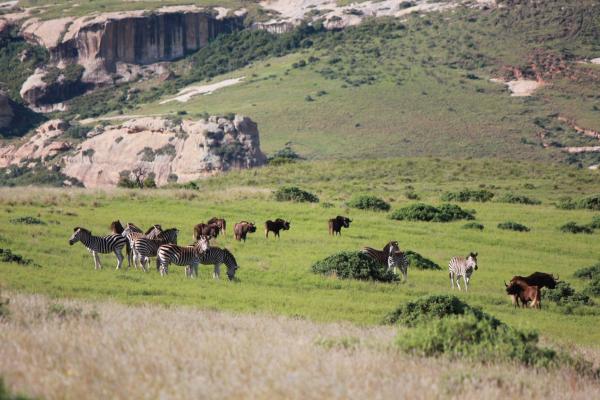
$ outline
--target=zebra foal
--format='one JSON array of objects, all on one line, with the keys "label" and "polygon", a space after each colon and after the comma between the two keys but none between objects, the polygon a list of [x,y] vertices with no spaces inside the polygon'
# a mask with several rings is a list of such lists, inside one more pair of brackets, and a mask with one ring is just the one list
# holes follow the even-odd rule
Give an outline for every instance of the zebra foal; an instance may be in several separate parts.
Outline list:
[{"label": "zebra foal", "polygon": [[394,274],[397,275],[397,269],[399,268],[401,272],[403,277],[403,281],[406,282],[407,280],[407,271],[409,263],[407,258],[405,254],[400,251],[396,251],[393,246],[389,246],[389,253],[387,261],[388,269],[387,267],[387,272],[393,271]]},{"label": "zebra foal", "polygon": [[454,289],[454,281],[456,281],[456,284],[459,290],[462,290],[459,283],[460,277],[462,277],[464,281],[465,285],[465,291],[468,291],[468,285],[470,278],[474,271],[478,269],[477,262],[477,253],[471,253],[466,258],[460,257],[454,257],[450,259],[449,266],[449,275],[451,284],[451,288]]},{"label": "zebra foal", "polygon": [[81,227],[75,227],[72,235],[69,240],[69,244],[72,245],[79,241],[85,246],[92,255],[94,260],[95,269],[101,269],[102,267],[98,254],[104,254],[114,252],[118,261],[116,269],[120,269],[123,261],[122,249],[127,246],[127,239],[118,234],[114,234],[102,237],[92,235],[91,231]]}]

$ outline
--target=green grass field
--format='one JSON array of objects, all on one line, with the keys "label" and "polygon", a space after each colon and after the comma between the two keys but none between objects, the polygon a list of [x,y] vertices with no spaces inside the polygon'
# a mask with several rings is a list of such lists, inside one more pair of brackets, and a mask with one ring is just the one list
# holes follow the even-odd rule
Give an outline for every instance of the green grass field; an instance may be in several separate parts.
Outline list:
[{"label": "green grass field", "polygon": [[[540,271],[556,273],[579,290],[585,283],[572,277],[574,270],[594,264],[600,259],[597,234],[579,235],[561,233],[558,228],[569,220],[587,224],[595,214],[591,212],[558,210],[551,202],[566,194],[577,196],[598,193],[600,186],[589,172],[535,164],[494,161],[451,162],[447,160],[413,159],[415,160],[312,162],[233,173],[200,182],[200,191],[176,189],[136,191],[101,191],[34,189],[6,189],[0,197],[0,246],[41,264],[41,268],[0,263],[0,282],[7,288],[59,297],[109,298],[129,304],[151,303],[193,305],[201,308],[289,315],[319,321],[349,321],[360,324],[379,324],[384,315],[406,300],[423,295],[451,291],[445,265],[451,256],[479,252],[479,270],[474,274],[470,292],[458,295],[470,304],[477,305],[515,327],[537,329],[550,343],[577,344],[595,347],[600,341],[596,327],[599,311],[597,307],[576,307],[570,314],[546,301],[543,311],[513,310],[502,283],[514,275]],[[115,256],[103,256],[104,270],[94,271],[91,257],[80,243],[70,248],[67,241],[75,226],[87,227],[97,234],[106,233],[111,220],[131,221],[144,227],[156,223],[181,229],[180,243],[191,242],[192,226],[212,216],[222,216],[228,220],[228,234],[215,242],[233,251],[240,266],[237,282],[213,281],[209,268],[201,266],[200,279],[186,280],[182,268],[174,267],[168,277],[162,279],[155,270],[145,274],[138,270],[114,271]],[[463,222],[443,223],[401,222],[388,219],[387,214],[347,209],[343,204],[355,193],[378,194],[392,203],[394,209],[412,202],[402,197],[409,184],[425,203],[438,204],[443,191],[484,186],[498,195],[509,191],[538,198],[543,204],[535,206],[497,203],[463,203],[461,207],[476,210],[477,221],[486,227],[482,232],[462,229]],[[309,268],[316,261],[340,250],[357,250],[364,246],[381,247],[391,239],[397,239],[403,249],[411,249],[440,264],[442,271],[409,270],[408,284],[389,284],[340,280],[314,275]],[[260,228],[267,218],[286,217],[293,227],[279,239],[265,239],[260,229],[243,244],[232,239],[233,223],[243,219],[256,221]],[[279,203],[271,200],[270,191],[287,182],[293,182],[316,193],[324,203],[332,203],[333,208],[325,208],[320,204]],[[328,237],[326,220],[338,214],[349,215],[355,222],[338,238]],[[519,222],[531,228],[529,233],[501,231],[495,225],[508,220]],[[48,225],[14,225],[10,219],[33,215]]]}]

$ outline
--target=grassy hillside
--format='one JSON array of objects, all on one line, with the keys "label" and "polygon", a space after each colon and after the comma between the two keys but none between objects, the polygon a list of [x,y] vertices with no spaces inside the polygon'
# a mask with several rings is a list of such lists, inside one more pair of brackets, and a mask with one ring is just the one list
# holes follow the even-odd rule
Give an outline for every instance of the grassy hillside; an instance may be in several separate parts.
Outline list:
[{"label": "grassy hillside", "polygon": [[[600,68],[575,61],[600,55],[596,20],[600,12],[594,2],[556,1],[540,3],[522,2],[502,8],[484,11],[463,6],[449,12],[412,16],[404,21],[381,19],[338,32],[323,32],[318,28],[270,38],[263,32],[244,32],[218,39],[189,59],[178,64],[179,78],[161,86],[155,83],[141,83],[142,94],[127,102],[124,94],[114,106],[121,114],[212,113],[241,112],[254,118],[259,124],[264,148],[270,153],[290,140],[309,158],[398,156],[423,155],[547,160],[562,160],[589,165],[600,161],[597,154],[566,157],[560,147],[598,145],[598,140],[578,134],[570,124],[558,120],[559,115],[588,129],[600,129],[600,99],[593,89],[600,81]],[[209,95],[196,97],[187,103],[160,103],[191,82],[204,83],[245,76],[244,82]],[[504,85],[488,82],[491,77],[512,78],[515,67],[528,79],[542,79],[547,83],[531,97],[512,98]],[[95,106],[84,98],[73,102],[73,112],[86,117]],[[114,96],[107,92],[104,103],[98,97],[93,103],[108,104]],[[542,133],[550,145],[546,150],[542,146]]]},{"label": "grassy hillside", "polygon": [[[10,263],[0,263],[0,282],[8,288],[63,297],[110,298],[127,303],[182,304],[205,308],[252,312],[256,311],[304,317],[319,321],[350,321],[361,324],[376,324],[400,303],[417,296],[450,291],[447,273],[442,269],[451,256],[479,252],[479,270],[473,275],[471,290],[459,296],[516,327],[536,329],[551,342],[596,346],[600,339],[595,328],[598,306],[583,306],[567,309],[546,301],[542,311],[513,310],[502,283],[514,275],[540,271],[557,273],[580,292],[586,283],[573,277],[574,271],[598,262],[597,234],[585,235],[561,233],[559,228],[569,220],[587,225],[595,214],[587,210],[558,210],[551,201],[567,192],[577,197],[600,192],[596,182],[586,173],[565,171],[532,164],[513,165],[509,163],[467,162],[453,166],[447,162],[404,160],[387,163],[343,161],[268,168],[206,181],[200,190],[113,191],[107,192],[68,190],[4,190],[1,197],[0,226],[1,246],[42,266],[38,268]],[[156,223],[181,229],[181,243],[190,243],[193,225],[212,216],[224,216],[230,225],[227,236],[216,241],[232,250],[241,266],[235,283],[212,281],[208,267],[201,267],[200,279],[186,280],[181,268],[174,267],[168,277],[161,279],[155,270],[147,274],[133,270],[114,271],[115,256],[102,256],[105,269],[94,272],[91,257],[80,244],[70,247],[67,240],[75,226],[86,226],[98,234],[106,232],[109,222],[117,218],[146,226]],[[424,203],[440,204],[440,196],[447,190],[478,188],[483,185],[499,197],[508,192],[542,200],[542,205],[509,204],[497,202],[460,204],[463,208],[475,210],[476,221],[486,226],[483,231],[463,229],[464,222],[438,223],[392,221],[383,213],[347,209],[344,204],[354,194],[376,194],[391,202],[393,210],[417,201],[404,198],[406,191],[414,191]],[[409,284],[391,284],[338,280],[312,274],[312,263],[341,250],[357,250],[367,245],[381,248],[390,239],[398,239],[402,248],[413,250],[441,265],[442,271],[409,270]],[[322,202],[312,205],[274,202],[269,193],[289,180],[316,193]],[[265,239],[260,231],[264,220],[282,216],[291,220],[292,228],[279,239]],[[232,223],[244,219],[259,223],[259,232],[251,235],[246,243],[235,242],[231,236]],[[328,237],[326,220],[338,214],[349,215],[355,222],[338,238]],[[507,221],[522,223],[532,230],[526,233],[499,230],[496,225]],[[10,221],[30,215],[43,221],[44,225],[28,225]],[[492,180],[480,174],[486,169],[499,172]],[[580,187],[580,194],[575,195],[569,188]]]}]

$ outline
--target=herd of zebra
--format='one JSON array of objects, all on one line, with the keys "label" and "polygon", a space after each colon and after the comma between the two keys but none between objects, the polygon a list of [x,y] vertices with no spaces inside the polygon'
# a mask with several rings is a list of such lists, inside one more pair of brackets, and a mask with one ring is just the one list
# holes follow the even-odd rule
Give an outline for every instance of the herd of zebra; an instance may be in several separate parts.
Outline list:
[{"label": "herd of zebra", "polygon": [[[110,227],[112,234],[105,236],[94,236],[88,229],[76,227],[69,241],[70,246],[80,241],[93,256],[95,269],[102,268],[98,254],[115,253],[118,261],[117,270],[122,267],[123,260],[122,249],[126,248],[128,266],[140,267],[143,271],[149,271],[150,257],[156,257],[156,268],[162,276],[166,275],[170,264],[185,266],[186,277],[192,278],[197,276],[199,264],[214,266],[213,278],[220,279],[220,266],[225,263],[228,279],[233,281],[236,271],[239,267],[234,256],[228,249],[211,246],[210,240],[226,230],[226,221],[221,218],[213,218],[206,223],[197,224],[194,228],[194,244],[186,246],[177,246],[178,229],[174,228],[163,230],[160,225],[153,225],[145,232],[134,224],[128,222],[124,228],[119,220],[113,221]],[[406,282],[409,262],[405,253],[401,251],[397,241],[390,241],[381,251],[367,246],[362,251],[395,274],[399,271]],[[463,279],[466,291],[473,272],[478,269],[477,262],[477,253],[471,253],[465,257],[452,257],[449,263],[449,274],[452,290],[455,282],[459,290],[462,290],[459,281]],[[279,218],[274,221],[269,220],[265,222],[265,237],[271,230],[278,238],[280,230],[290,230],[290,222]],[[256,231],[256,224],[245,221],[235,224],[234,235],[236,240],[245,240],[247,233]],[[352,221],[346,217],[339,216],[329,220],[329,233],[339,235],[342,227],[348,228]]]}]

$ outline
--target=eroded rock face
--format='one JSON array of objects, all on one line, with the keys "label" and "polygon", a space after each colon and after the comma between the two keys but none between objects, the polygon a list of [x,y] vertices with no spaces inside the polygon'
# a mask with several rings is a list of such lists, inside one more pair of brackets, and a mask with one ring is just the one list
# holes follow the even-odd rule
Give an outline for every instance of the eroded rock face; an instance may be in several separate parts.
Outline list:
[{"label": "eroded rock face", "polygon": [[260,149],[260,143],[257,125],[249,118],[237,115],[232,121],[224,118],[211,117],[207,120],[193,120],[173,121],[168,119],[151,117],[132,119],[120,125],[105,127],[103,132],[83,142],[74,155],[65,157],[62,172],[81,181],[87,187],[99,187],[116,186],[122,173],[142,168],[147,174],[153,173],[158,186],[175,181],[183,183],[221,171],[225,171],[234,168],[248,168],[262,165],[267,161]]},{"label": "eroded rock face", "polygon": [[10,105],[8,97],[4,93],[0,91],[0,128],[4,128],[10,126],[14,116],[14,113]]},{"label": "eroded rock face", "polygon": [[54,140],[59,136],[63,134],[64,130],[68,128],[68,124],[59,119],[48,121],[37,128],[35,134],[21,143],[7,145],[0,147],[0,168],[4,168],[11,165],[26,165],[35,160],[39,160],[43,162],[61,153],[71,149],[71,144],[62,140]]},{"label": "eroded rock face", "polygon": [[44,46],[50,51],[52,62],[60,66],[76,63],[85,67],[83,82],[98,84],[112,82],[112,74],[117,73],[118,63],[144,65],[177,59],[206,45],[209,40],[222,33],[228,33],[242,27],[244,14],[240,12],[232,14],[211,11],[196,7],[166,7],[150,13],[142,10],[118,13],[107,13],[92,17],[75,18],[69,17],[47,21],[29,20],[24,23],[21,34],[27,39]]}]

